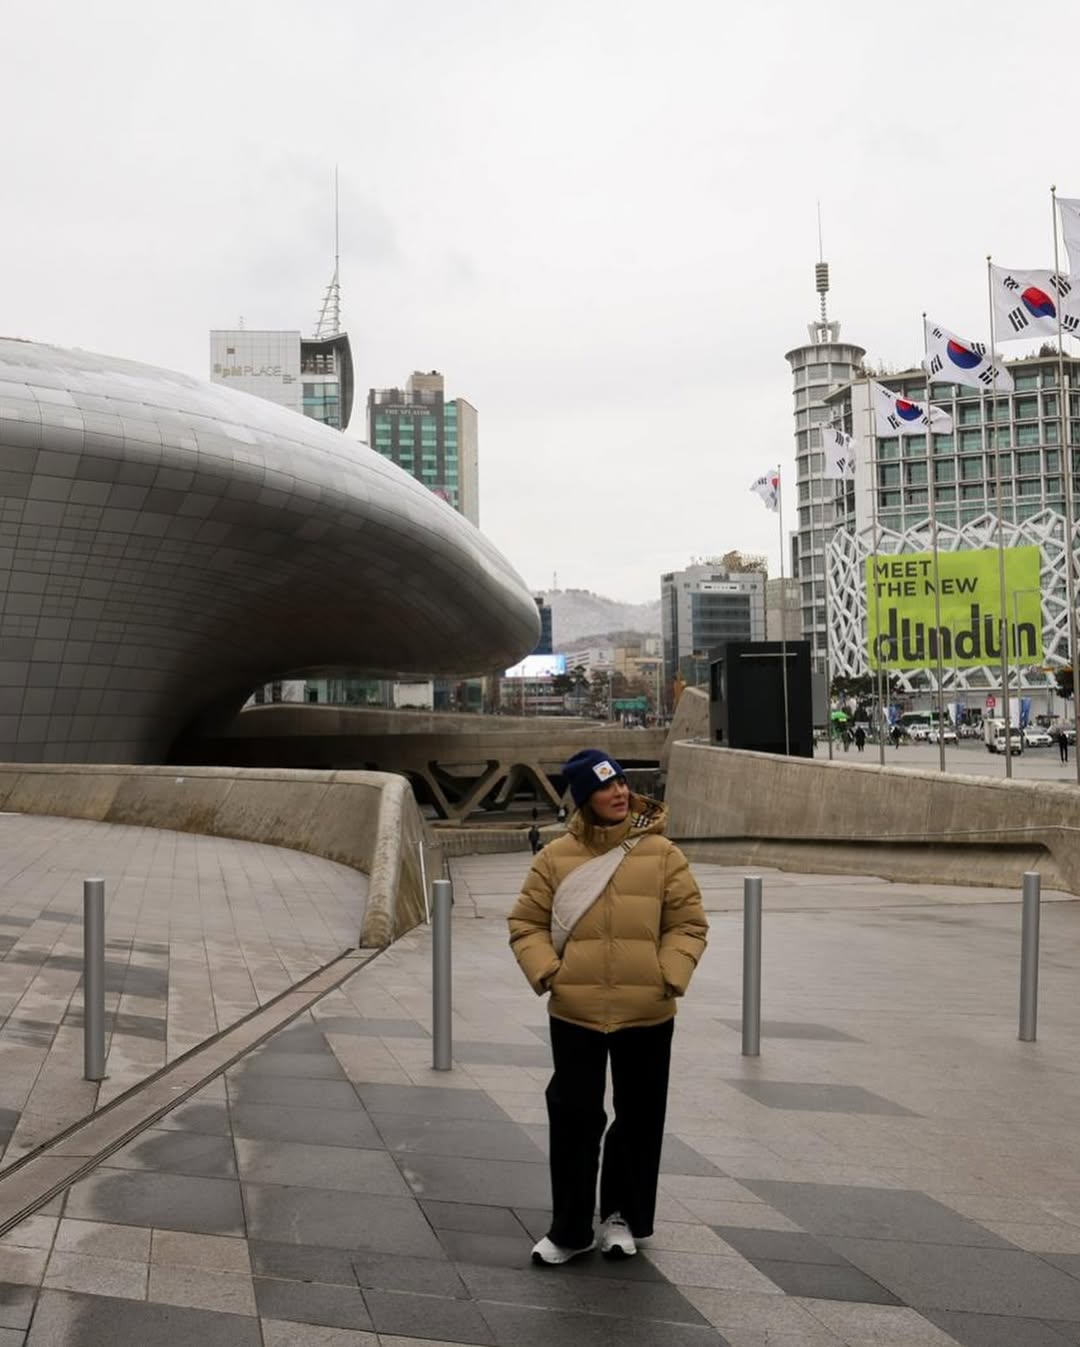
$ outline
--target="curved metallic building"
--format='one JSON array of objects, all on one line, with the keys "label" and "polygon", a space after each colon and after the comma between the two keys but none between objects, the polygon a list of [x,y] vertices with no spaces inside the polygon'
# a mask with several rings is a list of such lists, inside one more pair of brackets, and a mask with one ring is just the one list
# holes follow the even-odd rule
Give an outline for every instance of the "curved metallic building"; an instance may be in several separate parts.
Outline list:
[{"label": "curved metallic building", "polygon": [[467,674],[506,667],[534,646],[539,630],[536,603],[509,564],[473,526],[399,468],[338,432],[260,399],[142,364],[15,340],[0,342],[0,761],[139,762],[164,761],[184,729],[234,712],[256,684],[275,678],[346,669],[377,673]]}]

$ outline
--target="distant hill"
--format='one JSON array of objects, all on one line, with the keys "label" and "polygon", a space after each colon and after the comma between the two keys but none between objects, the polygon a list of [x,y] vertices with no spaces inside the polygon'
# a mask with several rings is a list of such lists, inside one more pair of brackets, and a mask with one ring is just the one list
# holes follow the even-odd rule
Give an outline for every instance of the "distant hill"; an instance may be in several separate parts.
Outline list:
[{"label": "distant hill", "polygon": [[660,599],[640,604],[627,604],[584,590],[561,590],[539,591],[552,609],[554,646],[557,651],[589,638],[609,637],[614,633],[625,634],[660,635]]}]

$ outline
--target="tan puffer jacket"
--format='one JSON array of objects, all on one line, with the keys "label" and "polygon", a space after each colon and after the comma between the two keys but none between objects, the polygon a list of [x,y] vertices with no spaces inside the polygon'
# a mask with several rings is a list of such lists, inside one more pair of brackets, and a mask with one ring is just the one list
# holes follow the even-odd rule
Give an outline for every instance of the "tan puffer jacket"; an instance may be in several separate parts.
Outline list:
[{"label": "tan puffer jacket", "polygon": [[[550,990],[549,1012],[556,1018],[606,1032],[661,1023],[675,1015],[675,998],[683,994],[706,944],[707,923],[698,888],[683,853],[662,835],[667,818],[666,806],[634,794],[627,821],[594,831],[591,848],[584,843],[584,821],[579,812],[572,817],[567,834],[546,846],[535,859],[509,917],[511,948],[537,994]],[[632,837],[640,838],[598,899],[576,924],[559,960],[551,938],[551,901],[561,881],[579,865]]]}]

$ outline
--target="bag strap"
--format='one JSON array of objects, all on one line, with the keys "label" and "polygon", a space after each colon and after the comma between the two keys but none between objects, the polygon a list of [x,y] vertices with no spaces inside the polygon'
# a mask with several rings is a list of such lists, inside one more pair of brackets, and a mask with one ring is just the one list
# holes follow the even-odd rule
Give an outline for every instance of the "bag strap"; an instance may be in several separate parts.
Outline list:
[{"label": "bag strap", "polygon": [[623,841],[609,851],[578,866],[561,882],[554,896],[552,906],[552,941],[557,955],[561,956],[574,926],[599,898],[622,863],[641,839],[636,837]]}]

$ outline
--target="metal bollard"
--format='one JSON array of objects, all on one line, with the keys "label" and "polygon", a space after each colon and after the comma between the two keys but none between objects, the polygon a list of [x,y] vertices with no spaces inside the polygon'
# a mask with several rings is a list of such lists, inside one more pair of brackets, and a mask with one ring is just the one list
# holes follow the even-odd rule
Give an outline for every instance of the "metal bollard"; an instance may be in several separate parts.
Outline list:
[{"label": "metal bollard", "polygon": [[433,1066],[436,1071],[447,1071],[451,1069],[452,1055],[452,1034],[451,1023],[452,1001],[451,923],[452,885],[450,880],[435,880],[433,886]]},{"label": "metal bollard", "polygon": [[1022,938],[1019,1025],[1019,1041],[1032,1042],[1036,1040],[1038,1001],[1039,944],[1041,888],[1041,875],[1037,872],[1025,872],[1023,878]]},{"label": "metal bollard", "polygon": [[761,990],[761,949],[762,881],[760,876],[746,876],[744,881],[743,980],[742,1029],[742,1056],[760,1056]]},{"label": "metal bollard", "polygon": [[99,1081],[105,1079],[105,944],[104,921],[104,880],[99,878],[84,879],[83,891],[84,959],[83,980],[84,1002],[84,1079],[91,1081]]}]

